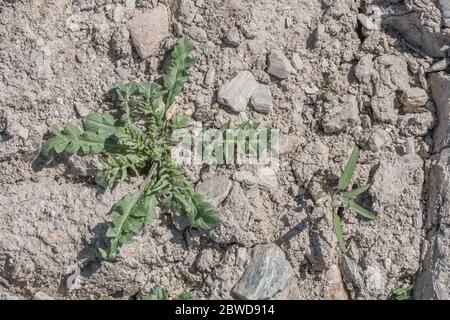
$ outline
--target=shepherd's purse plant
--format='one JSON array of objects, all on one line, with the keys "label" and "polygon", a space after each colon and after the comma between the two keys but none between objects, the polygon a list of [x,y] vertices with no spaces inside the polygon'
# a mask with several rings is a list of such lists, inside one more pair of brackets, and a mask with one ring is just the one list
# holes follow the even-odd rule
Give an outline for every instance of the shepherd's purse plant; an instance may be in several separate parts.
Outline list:
[{"label": "shepherd's purse plant", "polygon": [[189,118],[183,115],[169,116],[171,109],[188,78],[188,69],[196,62],[189,56],[194,46],[188,39],[180,39],[171,53],[169,66],[164,70],[162,83],[146,82],[138,85],[134,82],[118,85],[117,92],[121,105],[119,116],[114,116],[109,113],[92,113],[83,119],[84,131],[69,123],[62,131],[55,125],[52,130],[52,136],[42,144],[42,153],[45,157],[63,153],[67,155],[101,155],[102,169],[95,180],[101,185],[114,187],[128,177],[130,173],[137,175],[146,175],[145,179],[137,192],[129,192],[120,199],[112,211],[110,225],[106,235],[110,240],[109,248],[99,248],[101,254],[104,259],[115,259],[118,253],[119,247],[133,241],[133,237],[154,219],[156,206],[160,205],[176,216],[184,215],[193,227],[208,230],[220,225],[220,219],[214,207],[195,191],[184,176],[184,171],[171,160],[170,139],[174,131],[188,126]]}]

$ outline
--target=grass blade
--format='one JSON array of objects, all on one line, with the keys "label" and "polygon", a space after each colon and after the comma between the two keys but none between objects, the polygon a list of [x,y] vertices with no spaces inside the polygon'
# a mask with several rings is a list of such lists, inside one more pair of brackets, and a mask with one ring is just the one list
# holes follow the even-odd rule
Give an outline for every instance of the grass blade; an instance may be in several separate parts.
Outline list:
[{"label": "grass blade", "polygon": [[357,146],[355,146],[349,159],[347,163],[343,173],[339,180],[338,187],[341,191],[342,190],[346,189],[349,185],[355,169],[358,157],[359,151],[359,150]]},{"label": "grass blade", "polygon": [[364,217],[368,219],[372,220],[376,218],[376,215],[373,213],[365,209],[354,202],[355,201],[349,200],[348,203],[349,208],[353,209],[355,212]]},{"label": "grass blade", "polygon": [[335,232],[339,245],[344,252],[346,251],[346,244],[345,240],[343,236],[342,229],[341,220],[338,214],[337,213],[333,213],[333,224]]},{"label": "grass blade", "polygon": [[365,192],[370,188],[371,184],[367,184],[363,186],[355,189],[348,192],[342,193],[341,196],[346,199],[352,199],[361,194]]}]

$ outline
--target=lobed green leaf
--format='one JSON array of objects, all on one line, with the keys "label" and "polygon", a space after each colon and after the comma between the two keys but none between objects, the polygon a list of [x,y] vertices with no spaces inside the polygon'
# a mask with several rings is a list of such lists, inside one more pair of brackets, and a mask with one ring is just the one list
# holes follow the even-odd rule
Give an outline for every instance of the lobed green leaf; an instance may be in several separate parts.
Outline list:
[{"label": "lobed green leaf", "polygon": [[356,146],[355,146],[349,159],[344,170],[342,175],[339,180],[338,185],[339,190],[344,190],[349,186],[356,167],[359,151],[358,147]]}]

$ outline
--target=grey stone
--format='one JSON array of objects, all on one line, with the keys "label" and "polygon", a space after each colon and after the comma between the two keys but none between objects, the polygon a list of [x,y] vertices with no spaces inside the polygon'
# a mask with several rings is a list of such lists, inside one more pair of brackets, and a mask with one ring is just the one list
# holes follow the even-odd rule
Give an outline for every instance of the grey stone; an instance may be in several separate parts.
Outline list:
[{"label": "grey stone", "polygon": [[[450,39],[450,35],[438,32],[430,28],[425,27],[424,24],[423,14],[420,10],[412,10],[404,14],[388,16],[384,17],[382,21],[384,26],[398,32],[403,39],[419,50],[434,58],[445,58],[448,45]],[[408,8],[404,7],[403,10],[408,11]],[[414,29],[414,33],[410,31]]]},{"label": "grey stone", "polygon": [[422,263],[422,268],[416,281],[414,289],[415,299],[431,300],[429,299],[450,300],[450,214],[450,149],[448,148],[431,158],[432,164],[429,175],[428,183],[427,226],[429,230],[428,237],[428,249],[424,260]]},{"label": "grey stone", "polygon": [[145,11],[136,15],[128,24],[128,28],[133,42],[141,58],[146,59],[157,51],[160,43],[169,33],[169,27],[167,9],[165,6],[161,5],[156,8]]},{"label": "grey stone", "polygon": [[226,35],[226,36],[225,40],[227,44],[234,47],[238,47],[240,44],[240,35],[238,29],[231,29]]},{"label": "grey stone", "polygon": [[448,0],[439,0],[440,7],[445,28],[446,27],[450,27],[450,1]]},{"label": "grey stone", "polygon": [[29,135],[29,130],[21,125],[19,122],[13,122],[8,128],[8,134],[10,134],[12,136],[16,136],[25,141],[28,139]]},{"label": "grey stone", "polygon": [[272,109],[273,104],[272,102],[272,98],[269,86],[264,84],[258,84],[258,85],[254,91],[251,96],[250,101],[255,110],[259,112],[266,113],[270,112]]},{"label": "grey stone", "polygon": [[283,251],[273,243],[254,246],[252,257],[242,277],[233,289],[232,293],[236,295],[240,298],[251,300],[269,299],[279,292],[286,288],[289,280],[293,274],[292,267],[286,259]]},{"label": "grey stone", "polygon": [[130,9],[135,9],[136,7],[136,0],[126,0],[126,7]]},{"label": "grey stone", "polygon": [[196,186],[196,191],[202,194],[209,201],[216,206],[226,199],[230,191],[232,186],[232,182],[227,176],[223,175],[219,175],[199,183]]},{"label": "grey stone", "polygon": [[124,17],[125,11],[124,12],[124,7],[120,5],[117,5],[113,10],[113,21],[117,23],[121,22]]},{"label": "grey stone", "polygon": [[75,106],[76,111],[80,117],[86,117],[91,112],[85,106],[80,103],[76,103]]},{"label": "grey stone", "polygon": [[336,133],[341,131],[348,127],[356,124],[360,121],[359,117],[359,113],[358,104],[355,96],[347,96],[347,103],[337,105],[331,108],[324,116],[322,120],[322,127],[326,133]]},{"label": "grey stone", "polygon": [[247,253],[247,249],[244,247],[239,247],[236,252],[236,264],[237,266],[241,266],[245,264],[245,263],[248,259]]},{"label": "grey stone", "polygon": [[298,53],[293,53],[292,58],[292,63],[294,67],[297,71],[299,71],[303,69],[303,63],[302,59]]},{"label": "grey stone", "polygon": [[198,26],[192,25],[187,30],[187,34],[194,40],[200,42],[204,42],[208,41],[208,39],[206,31]]},{"label": "grey stone", "polygon": [[215,76],[215,69],[212,65],[210,68],[209,66],[207,73],[206,73],[204,81],[205,85],[209,86],[213,84]]},{"label": "grey stone", "polygon": [[55,300],[52,297],[41,291],[39,291],[35,293],[33,297],[33,300]]},{"label": "grey stone", "polygon": [[358,20],[365,29],[369,31],[375,29],[376,26],[375,25],[371,18],[370,18],[365,15],[360,13],[359,15],[358,13]]},{"label": "grey stone", "polygon": [[320,92],[319,88],[316,86],[308,86],[304,88],[305,93],[308,95],[312,95],[316,94]]},{"label": "grey stone", "polygon": [[289,61],[281,50],[272,50],[269,55],[269,65],[267,71],[270,74],[278,78],[282,79],[286,79],[292,73],[296,72]]},{"label": "grey stone", "polygon": [[431,89],[431,94],[436,106],[437,120],[438,124],[434,131],[434,151],[438,152],[444,148],[450,146],[450,75],[440,72],[438,73],[434,73],[429,77],[429,81]]},{"label": "grey stone", "polygon": [[258,84],[255,79],[251,72],[247,71],[241,71],[237,76],[230,81],[226,83],[219,88],[218,95],[218,102],[229,107],[236,112],[240,112],[245,111],[247,105],[250,97],[255,89],[257,88]]},{"label": "grey stone", "polygon": [[448,58],[444,58],[446,59],[442,59],[435,63],[429,68],[425,71],[429,73],[434,72],[444,71],[446,69],[450,66],[450,59]]},{"label": "grey stone", "polygon": [[401,101],[403,104],[403,108],[405,112],[414,112],[417,107],[420,107],[425,105],[428,100],[428,96],[427,92],[423,89],[421,88],[413,87],[403,92],[403,93],[401,97]]},{"label": "grey stone", "polygon": [[120,66],[115,69],[116,74],[122,79],[124,79],[124,80],[128,78],[128,71],[124,68]]}]

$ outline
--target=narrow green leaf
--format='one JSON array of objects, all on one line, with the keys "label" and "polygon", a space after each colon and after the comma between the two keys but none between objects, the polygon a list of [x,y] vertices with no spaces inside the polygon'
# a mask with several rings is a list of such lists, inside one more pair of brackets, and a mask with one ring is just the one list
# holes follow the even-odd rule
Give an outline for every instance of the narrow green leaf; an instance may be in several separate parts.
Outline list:
[{"label": "narrow green leaf", "polygon": [[349,200],[352,199],[365,192],[370,188],[371,184],[367,184],[363,186],[347,192],[342,193],[341,196],[342,197]]},{"label": "narrow green leaf", "polygon": [[368,219],[372,220],[376,218],[376,215],[373,213],[365,209],[354,202],[355,201],[349,200],[348,203],[349,208],[353,209],[355,212],[364,217]]},{"label": "narrow green leaf", "polygon": [[339,180],[338,187],[340,190],[344,190],[350,185],[351,179],[354,173],[354,172],[357,162],[359,151],[359,150],[357,146],[355,146],[349,159],[344,170],[342,175]]},{"label": "narrow green leaf", "polygon": [[333,213],[333,224],[335,232],[340,248],[345,252],[346,250],[346,244],[345,240],[343,236],[342,229],[341,220],[338,214],[337,213]]}]

